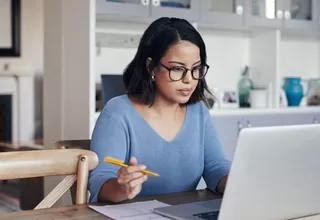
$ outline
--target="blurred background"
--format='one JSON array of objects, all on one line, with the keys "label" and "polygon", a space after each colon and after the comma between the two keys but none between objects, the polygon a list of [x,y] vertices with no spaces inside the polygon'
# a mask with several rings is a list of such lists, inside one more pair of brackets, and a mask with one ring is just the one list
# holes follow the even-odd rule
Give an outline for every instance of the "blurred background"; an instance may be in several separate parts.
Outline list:
[{"label": "blurred background", "polygon": [[[316,0],[67,0],[0,0],[0,151],[19,150],[23,145],[36,149],[51,148],[55,141],[70,139],[90,139],[92,130],[104,104],[113,97],[125,93],[122,81],[122,72],[134,56],[142,33],[153,20],[163,16],[186,18],[199,31],[206,43],[209,69],[206,79],[213,96],[207,94],[211,104],[210,111],[228,158],[232,160],[238,133],[243,127],[319,123],[320,116],[320,1]],[[27,195],[20,192],[22,187],[19,182],[13,181],[0,186],[0,207],[6,211],[13,211],[23,207],[29,208],[28,204],[20,204]],[[32,185],[44,192],[46,187],[42,188],[37,183]]]}]

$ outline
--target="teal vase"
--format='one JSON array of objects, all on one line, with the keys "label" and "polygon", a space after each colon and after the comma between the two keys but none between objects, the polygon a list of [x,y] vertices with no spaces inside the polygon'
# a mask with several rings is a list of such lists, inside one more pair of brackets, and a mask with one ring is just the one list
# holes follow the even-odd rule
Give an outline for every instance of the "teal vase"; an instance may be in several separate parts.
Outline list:
[{"label": "teal vase", "polygon": [[239,105],[241,108],[250,107],[249,98],[250,91],[253,89],[253,83],[249,76],[248,71],[249,68],[246,66],[244,71],[238,83],[238,89],[239,101]]},{"label": "teal vase", "polygon": [[285,77],[284,79],[284,83],[283,88],[285,92],[288,103],[288,106],[299,106],[302,99],[304,95],[302,83],[301,85],[301,78],[299,77]]}]

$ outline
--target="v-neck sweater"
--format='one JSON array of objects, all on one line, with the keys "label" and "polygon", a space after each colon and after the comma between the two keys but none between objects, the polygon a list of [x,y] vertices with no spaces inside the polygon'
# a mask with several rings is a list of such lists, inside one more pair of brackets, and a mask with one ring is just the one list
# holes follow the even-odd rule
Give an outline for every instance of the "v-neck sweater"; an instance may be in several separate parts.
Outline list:
[{"label": "v-neck sweater", "polygon": [[212,119],[207,108],[202,101],[192,104],[187,105],[184,121],[177,135],[170,141],[165,140],[155,131],[135,108],[129,99],[127,95],[122,95],[112,99],[105,105],[98,118],[91,139],[91,150],[95,152],[99,159],[98,167],[89,173],[89,180],[90,202],[97,202],[99,191],[101,187],[108,179],[117,177],[118,166],[104,162],[104,157],[109,156],[128,162],[131,156],[136,157],[139,164],[144,164],[148,169],[160,174],[160,177],[148,176],[148,180],[142,185],[142,189],[138,196],[149,196],[167,193],[195,190],[202,176],[206,183],[208,188],[214,191],[220,179],[228,174],[230,169],[230,161],[226,159],[225,155],[222,148]]}]

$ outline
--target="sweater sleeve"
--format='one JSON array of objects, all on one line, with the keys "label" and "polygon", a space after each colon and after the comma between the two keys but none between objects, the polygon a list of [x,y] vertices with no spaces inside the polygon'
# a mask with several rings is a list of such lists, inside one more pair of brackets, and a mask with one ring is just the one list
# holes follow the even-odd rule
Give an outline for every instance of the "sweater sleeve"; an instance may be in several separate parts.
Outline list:
[{"label": "sweater sleeve", "polygon": [[118,120],[113,117],[112,114],[105,110],[103,110],[100,115],[96,123],[95,127],[93,131],[91,142],[91,150],[95,152],[99,159],[99,163],[97,167],[89,173],[89,180],[88,184],[90,193],[90,202],[97,202],[100,189],[107,180],[111,178],[117,178],[117,172],[119,168],[118,166],[114,165],[104,162],[104,157],[109,156],[125,161],[127,152],[127,143],[125,131],[123,127]]},{"label": "sweater sleeve", "polygon": [[227,160],[223,150],[211,117],[209,113],[206,114],[204,141],[204,172],[203,176],[208,188],[216,193],[216,188],[218,183],[224,176],[228,175],[230,168],[231,162]]}]

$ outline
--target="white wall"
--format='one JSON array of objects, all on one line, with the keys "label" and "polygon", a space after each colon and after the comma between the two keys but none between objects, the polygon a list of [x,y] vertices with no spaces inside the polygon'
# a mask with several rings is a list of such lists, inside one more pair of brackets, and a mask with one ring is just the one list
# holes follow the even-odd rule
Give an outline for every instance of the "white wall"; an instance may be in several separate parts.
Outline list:
[{"label": "white wall", "polygon": [[[94,104],[94,64],[95,58],[94,54],[95,44],[95,4],[94,0],[46,0],[44,3],[44,50],[44,113],[44,147],[48,149],[52,148],[53,144],[60,140],[83,139],[89,139],[93,128]],[[45,178],[45,194],[51,190],[59,178]],[[70,197],[66,195],[65,199],[61,200],[62,204],[56,205],[67,205],[70,201]]]},{"label": "white wall", "polygon": [[210,88],[230,89],[234,90],[237,86],[238,81],[245,66],[249,64],[249,47],[250,37],[245,34],[237,33],[215,32],[207,30],[200,30],[199,31],[202,35],[207,47],[207,55],[208,57],[207,62],[210,67],[206,78],[208,84]]},{"label": "white wall", "polygon": [[[0,68],[3,68],[4,63],[8,63],[14,65],[18,65],[27,66],[33,69],[36,76],[35,81],[35,88],[33,88],[35,91],[35,119],[37,124],[41,123],[42,119],[42,85],[43,63],[43,0],[21,0],[21,57],[0,57]],[[0,12],[0,20],[2,20],[2,15]]]},{"label": "white wall", "polygon": [[282,76],[303,76],[303,78],[320,77],[320,40],[316,39],[308,39],[284,38],[280,44],[280,54],[281,64],[280,68]]},{"label": "white wall", "polygon": [[[21,0],[21,56],[17,57],[9,58],[11,57],[4,58],[0,57],[0,68],[2,68],[3,64],[8,62],[9,63],[26,65],[31,66],[35,69],[35,72],[43,72],[43,0]],[[1,15],[0,13],[0,20],[2,20]]]},{"label": "white wall", "polygon": [[7,47],[11,45],[11,37],[10,39],[11,33],[11,22],[10,11],[10,1],[8,0],[4,0],[6,1],[0,1],[0,13],[1,17],[0,22],[0,31],[1,29],[0,36],[0,47]]},{"label": "white wall", "polygon": [[[249,39],[248,35],[231,33],[215,32],[208,30],[200,30],[207,47],[207,55],[208,57],[207,62],[210,67],[207,77],[208,85],[212,88],[217,87],[227,89],[235,88],[239,76],[245,65],[247,65],[249,61]],[[96,58],[96,82],[100,82],[100,74],[104,73],[121,74],[126,66],[132,59],[136,52],[136,48],[105,48],[101,48],[101,53]],[[105,22],[97,25],[97,32],[112,33],[141,34],[148,26],[144,24],[129,24]]]},{"label": "white wall", "polygon": [[[203,37],[207,47],[208,63],[210,67],[207,77],[208,84],[210,88],[235,89],[242,71],[245,65],[250,65],[250,50],[249,52],[251,38],[249,33],[239,33],[227,31],[225,32],[215,30],[199,29],[199,31]],[[316,39],[297,39],[286,37],[282,37],[280,44],[280,68],[281,78],[287,76],[302,76],[303,78],[320,77],[320,41]],[[100,73],[122,74],[123,70],[133,57],[136,51],[136,48],[101,48],[101,54],[96,57],[96,82],[100,82]],[[115,33],[138,34],[142,34],[147,25],[122,23],[100,22],[97,31],[100,32]]]}]

